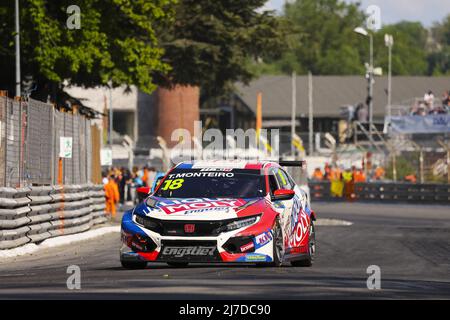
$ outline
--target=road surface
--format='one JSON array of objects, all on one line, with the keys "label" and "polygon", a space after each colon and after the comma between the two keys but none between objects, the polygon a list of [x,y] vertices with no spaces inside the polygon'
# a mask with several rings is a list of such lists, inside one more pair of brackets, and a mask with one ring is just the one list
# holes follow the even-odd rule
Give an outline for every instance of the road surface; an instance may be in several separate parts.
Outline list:
[{"label": "road surface", "polygon": [[[314,203],[314,207],[320,219],[335,219],[353,222],[348,226],[318,225],[316,229],[317,245],[317,256],[312,268],[292,267],[288,265],[278,268],[264,268],[247,265],[211,265],[194,264],[184,268],[176,268],[161,264],[150,264],[146,270],[125,270],[120,265],[118,251],[120,244],[119,233],[111,233],[94,239],[51,249],[43,249],[30,256],[4,259],[0,262],[0,299],[28,298],[35,299],[57,298],[148,299],[342,299],[417,298],[421,299],[450,298],[450,206],[434,206],[352,203]],[[81,290],[67,290],[66,280],[70,274],[66,273],[68,265],[78,265],[81,269]],[[371,290],[367,289],[367,268],[372,265],[379,266],[381,271],[381,290]]]}]

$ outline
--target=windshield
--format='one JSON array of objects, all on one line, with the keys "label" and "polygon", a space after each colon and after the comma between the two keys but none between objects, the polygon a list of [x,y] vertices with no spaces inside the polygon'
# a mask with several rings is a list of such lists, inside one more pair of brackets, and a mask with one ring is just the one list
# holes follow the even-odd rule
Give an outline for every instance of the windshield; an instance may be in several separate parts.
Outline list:
[{"label": "windshield", "polygon": [[191,198],[210,197],[219,198],[226,197],[247,198],[262,197],[266,194],[265,189],[264,176],[260,175],[260,171],[256,170],[238,169],[228,169],[204,168],[202,169],[176,169],[172,171],[162,183],[155,195],[159,197],[170,198]]}]

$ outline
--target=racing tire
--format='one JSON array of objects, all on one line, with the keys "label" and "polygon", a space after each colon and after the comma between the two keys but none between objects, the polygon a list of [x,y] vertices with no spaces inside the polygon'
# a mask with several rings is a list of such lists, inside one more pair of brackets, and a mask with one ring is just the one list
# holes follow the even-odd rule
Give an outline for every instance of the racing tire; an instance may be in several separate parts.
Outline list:
[{"label": "racing tire", "polygon": [[273,232],[273,251],[272,255],[273,257],[273,261],[268,263],[263,263],[259,264],[260,266],[275,267],[281,267],[283,262],[284,252],[284,246],[283,235],[280,223],[278,218],[277,218],[274,225]]},{"label": "racing tire", "polygon": [[168,265],[172,267],[180,268],[187,267],[189,263],[187,262],[167,262]]},{"label": "racing tire", "polygon": [[121,260],[121,264],[123,268],[128,269],[145,269],[147,265],[147,262],[139,261],[129,261]]},{"label": "racing tire", "polygon": [[310,228],[309,237],[308,250],[307,257],[304,259],[295,261],[291,261],[291,265],[295,267],[311,267],[313,263],[314,258],[316,249],[315,233],[315,229],[313,221],[311,219],[311,224]]}]

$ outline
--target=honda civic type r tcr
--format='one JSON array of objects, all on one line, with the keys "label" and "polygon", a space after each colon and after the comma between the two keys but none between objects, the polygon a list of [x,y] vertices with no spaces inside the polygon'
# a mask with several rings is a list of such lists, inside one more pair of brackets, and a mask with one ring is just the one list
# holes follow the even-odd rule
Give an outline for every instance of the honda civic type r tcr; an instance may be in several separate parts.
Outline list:
[{"label": "honda civic type r tcr", "polygon": [[119,254],[123,268],[145,268],[148,262],[164,262],[174,266],[184,266],[191,262],[210,263],[224,262],[235,263],[256,263],[271,266],[279,266],[284,262],[289,262],[295,266],[311,266],[315,252],[315,234],[314,229],[315,213],[310,209],[307,193],[295,183],[291,177],[282,167],[287,166],[302,166],[302,161],[284,161],[279,163],[268,161],[252,162],[232,161],[206,161],[182,162],[171,169],[160,182],[154,193],[132,210],[125,212],[121,225],[121,236],[123,244]]}]

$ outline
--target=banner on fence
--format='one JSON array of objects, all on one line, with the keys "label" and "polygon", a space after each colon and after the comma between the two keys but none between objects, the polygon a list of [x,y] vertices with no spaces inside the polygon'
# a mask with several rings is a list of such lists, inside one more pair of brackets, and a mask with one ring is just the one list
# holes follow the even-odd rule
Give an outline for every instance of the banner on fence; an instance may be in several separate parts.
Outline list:
[{"label": "banner on fence", "polygon": [[392,132],[397,133],[407,134],[416,133],[450,133],[450,115],[446,114],[441,115],[413,116],[397,116],[391,117],[391,128]]},{"label": "banner on fence", "polygon": [[72,141],[72,137],[60,137],[60,152],[59,157],[64,158],[72,158],[72,148],[73,144]]},{"label": "banner on fence", "polygon": [[108,148],[105,148],[101,149],[101,166],[112,166],[112,150]]}]

